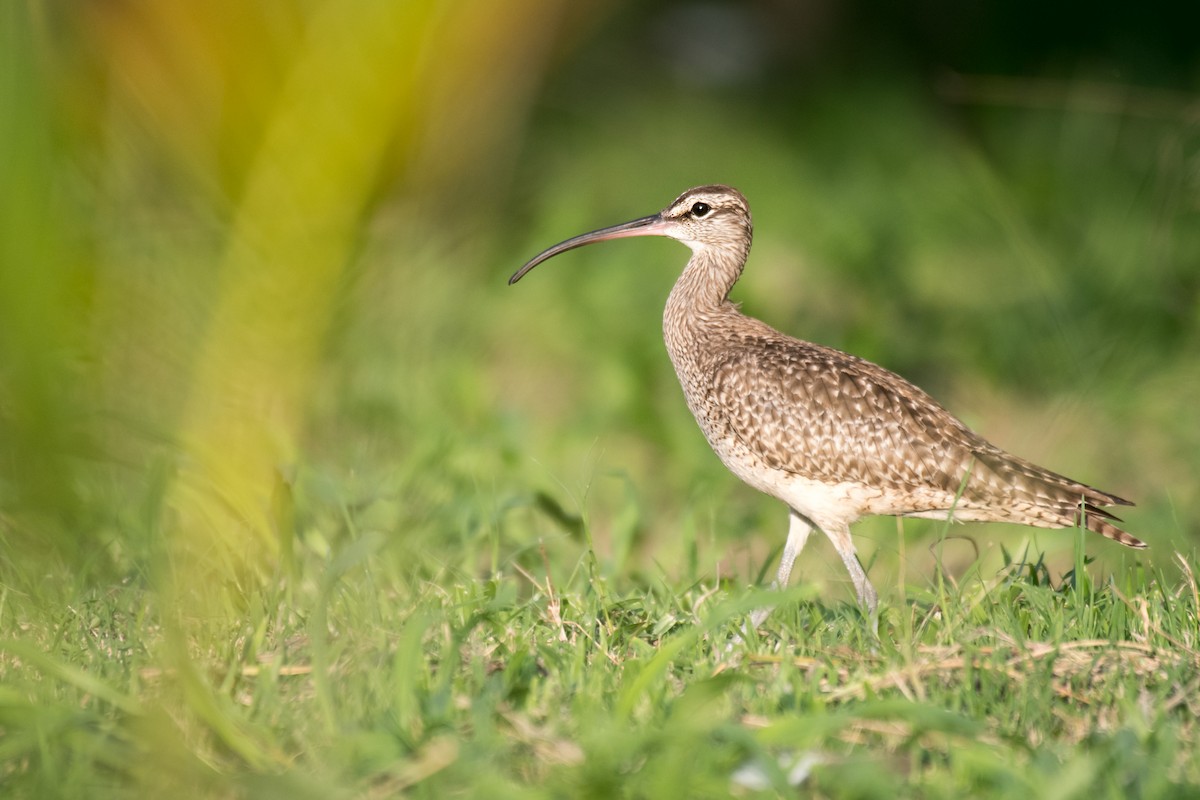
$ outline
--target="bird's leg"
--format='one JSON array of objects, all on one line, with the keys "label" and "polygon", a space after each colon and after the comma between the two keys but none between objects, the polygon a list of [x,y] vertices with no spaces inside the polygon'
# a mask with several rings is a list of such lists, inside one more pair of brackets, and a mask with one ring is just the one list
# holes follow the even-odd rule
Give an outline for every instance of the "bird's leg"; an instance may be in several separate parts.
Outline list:
[{"label": "bird's leg", "polygon": [[[790,516],[788,536],[780,558],[780,563],[775,581],[769,586],[773,590],[786,588],[795,561],[805,544],[813,528],[812,523],[794,511],[790,511]],[[755,629],[768,617],[773,608],[770,606],[754,610],[749,617],[748,629]]]},{"label": "bird's leg", "polygon": [[870,618],[873,632],[878,633],[877,594],[858,559],[850,534],[849,526],[844,524],[823,528],[829,537],[843,561],[854,584],[858,601]]},{"label": "bird's leg", "polygon": [[773,588],[783,588],[787,586],[794,563],[804,546],[813,528],[813,524],[808,520],[794,511],[790,510],[788,537],[785,544]]}]

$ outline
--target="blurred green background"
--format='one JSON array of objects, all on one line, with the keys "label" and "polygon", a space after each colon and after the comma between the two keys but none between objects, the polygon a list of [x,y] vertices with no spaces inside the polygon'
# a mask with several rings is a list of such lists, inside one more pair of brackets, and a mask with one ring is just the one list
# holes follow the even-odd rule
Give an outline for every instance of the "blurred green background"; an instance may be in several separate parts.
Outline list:
[{"label": "blurred green background", "polygon": [[[782,534],[782,511],[726,476],[690,420],[658,338],[660,306],[687,253],[670,242],[619,243],[571,254],[510,290],[503,279],[537,250],[572,234],[655,211],[689,185],[725,181],[745,191],[756,213],[756,247],[736,299],[780,329],[874,359],[920,384],[1001,446],[1138,501],[1127,522],[1158,558],[1196,543],[1200,438],[1195,401],[1200,385],[1200,143],[1194,11],[1166,3],[1131,16],[1114,5],[1080,15],[1029,4],[725,3],[369,3],[214,2],[201,6],[128,1],[70,6],[22,1],[4,10],[2,339],[0,343],[0,494],[6,575],[41,581],[19,564],[32,557],[106,580],[134,569],[200,570],[239,597],[276,573],[297,542],[314,547],[321,515],[351,509],[390,539],[443,545],[490,530],[503,554],[585,518],[614,569],[694,560],[750,578]],[[863,527],[871,549],[895,556],[894,522]],[[1010,548],[1032,534],[1002,529]]]},{"label": "blurred green background", "polygon": [[[422,674],[427,622],[482,600],[517,607],[527,573],[578,590],[579,575],[634,590],[759,581],[785,536],[784,508],[736,482],[711,453],[688,413],[660,340],[660,310],[688,251],[669,241],[616,242],[559,257],[511,289],[505,279],[542,248],[584,231],[655,212],[691,185],[729,182],[752,202],[756,243],[735,300],[782,331],[863,355],[914,380],[997,445],[1134,501],[1126,526],[1152,548],[1138,555],[1095,537],[1085,543],[1098,575],[1128,575],[1137,562],[1174,575],[1200,539],[1200,5],[1173,3],[1049,7],[1029,2],[630,2],[353,0],[13,2],[0,10],[0,646],[0,695],[0,779],[24,775],[40,797],[38,769],[72,764],[90,787],[92,762],[165,789],[180,775],[215,777],[229,761],[284,771],[297,752],[350,762],[324,774],[374,776],[375,709],[395,704],[406,755],[439,729],[418,711]],[[937,573],[994,575],[1007,553],[1044,557],[1056,579],[1073,566],[1071,534],[1004,526],[963,526],[948,540],[935,522],[866,520],[854,533],[884,603]],[[335,707],[329,645],[398,653],[383,706],[366,690]],[[796,577],[833,604],[852,595],[833,548],[813,539]],[[270,657],[313,677],[290,694],[265,677],[248,701],[240,681],[267,674]],[[75,738],[72,720],[99,702],[90,738]],[[341,715],[369,720],[349,745]],[[623,718],[599,730],[620,742]]]}]

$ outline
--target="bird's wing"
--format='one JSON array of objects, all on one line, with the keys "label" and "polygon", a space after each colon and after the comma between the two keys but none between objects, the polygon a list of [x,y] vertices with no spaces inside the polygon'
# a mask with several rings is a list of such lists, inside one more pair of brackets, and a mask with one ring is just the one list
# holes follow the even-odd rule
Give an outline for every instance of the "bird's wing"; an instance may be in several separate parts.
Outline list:
[{"label": "bird's wing", "polygon": [[[1045,469],[1001,450],[973,432],[922,390],[883,367],[834,349],[776,335],[748,337],[727,347],[712,369],[714,401],[733,434],[771,467],[812,479],[830,482],[854,482],[887,490],[931,490],[961,505],[983,508],[1009,503],[1039,508],[1069,526],[1082,501],[1093,515],[1103,515],[1097,507],[1130,502]],[[926,509],[896,509],[895,514]]]},{"label": "bird's wing", "polygon": [[894,374],[857,357],[830,348],[790,339],[755,338],[728,349],[713,370],[714,401],[734,434],[771,467],[812,479],[833,482],[850,481],[878,487],[942,487],[953,496],[971,465],[973,445],[978,438],[926,394]]}]

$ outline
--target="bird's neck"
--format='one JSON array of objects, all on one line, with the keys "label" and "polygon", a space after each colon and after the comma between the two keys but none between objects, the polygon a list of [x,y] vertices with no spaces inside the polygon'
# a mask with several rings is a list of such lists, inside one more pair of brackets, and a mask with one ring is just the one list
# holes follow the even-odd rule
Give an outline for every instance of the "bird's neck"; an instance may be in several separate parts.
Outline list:
[{"label": "bird's neck", "polygon": [[730,292],[742,273],[749,249],[730,246],[728,248],[704,247],[695,252],[674,286],[668,300],[668,307],[675,306],[680,311],[691,311],[700,312],[714,309],[725,303]]},{"label": "bird's neck", "polygon": [[695,252],[669,295],[664,313],[664,335],[668,351],[678,373],[685,362],[694,361],[706,352],[705,341],[724,316],[740,314],[728,299],[728,295],[742,273],[748,248],[731,249],[705,248]]}]

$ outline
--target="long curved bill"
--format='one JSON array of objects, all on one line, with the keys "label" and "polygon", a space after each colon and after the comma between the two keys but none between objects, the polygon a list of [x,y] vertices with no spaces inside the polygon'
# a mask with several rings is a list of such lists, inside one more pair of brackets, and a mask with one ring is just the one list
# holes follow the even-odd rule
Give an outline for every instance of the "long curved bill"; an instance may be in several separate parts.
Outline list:
[{"label": "long curved bill", "polygon": [[612,239],[638,236],[657,235],[667,235],[668,224],[659,213],[649,216],[575,236],[549,248],[533,258],[509,278],[508,285],[514,284],[535,267],[547,260],[566,251],[596,242]]}]

